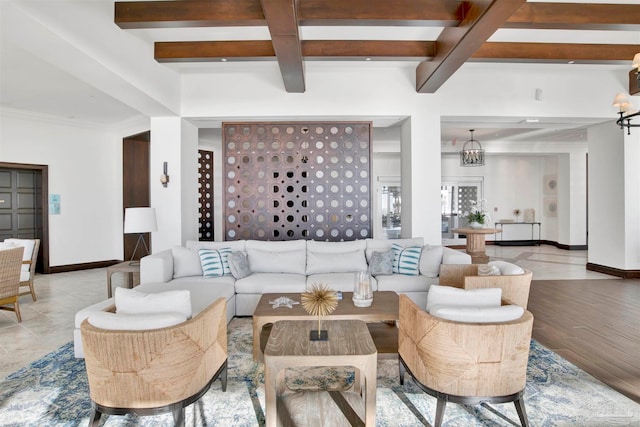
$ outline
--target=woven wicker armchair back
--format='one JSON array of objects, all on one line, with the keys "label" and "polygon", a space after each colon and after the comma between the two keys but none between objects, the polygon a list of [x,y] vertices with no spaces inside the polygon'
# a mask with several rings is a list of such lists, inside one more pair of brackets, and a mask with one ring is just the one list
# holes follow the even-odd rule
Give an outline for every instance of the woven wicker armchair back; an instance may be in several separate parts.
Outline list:
[{"label": "woven wicker armchair back", "polygon": [[400,373],[400,383],[403,384],[405,371],[409,372],[419,387],[428,394],[438,398],[434,427],[441,426],[446,402],[477,404],[481,402],[514,402],[523,426],[528,425],[522,397],[526,382],[526,375],[533,321],[533,315],[527,311],[517,320],[501,323],[466,323],[450,321],[434,317],[419,307],[405,295],[400,295],[399,345]]},{"label": "woven wicker armchair back", "polygon": [[227,372],[227,342],[226,299],[220,298],[192,319],[177,325],[160,329],[136,331],[107,330],[94,327],[85,320],[81,325],[86,367],[93,410],[89,425],[97,425],[101,414],[118,415],[133,413],[140,415],[151,415],[171,411],[176,425],[184,425],[184,408],[199,399],[209,388],[212,382],[219,377],[222,382],[222,390],[226,392]]},{"label": "woven wicker armchair back", "polygon": [[16,315],[18,322],[21,322],[21,316],[18,299],[19,299],[20,275],[24,248],[20,247],[15,248],[0,250],[0,309],[14,311]]},{"label": "woven wicker armchair back", "polygon": [[440,271],[439,282],[440,285],[451,286],[465,289],[498,288],[502,288],[502,298],[506,301],[512,304],[518,305],[526,309],[528,304],[532,275],[532,271],[524,269],[524,274],[508,275],[488,275],[478,276],[478,264],[460,265],[447,265],[443,264]]}]

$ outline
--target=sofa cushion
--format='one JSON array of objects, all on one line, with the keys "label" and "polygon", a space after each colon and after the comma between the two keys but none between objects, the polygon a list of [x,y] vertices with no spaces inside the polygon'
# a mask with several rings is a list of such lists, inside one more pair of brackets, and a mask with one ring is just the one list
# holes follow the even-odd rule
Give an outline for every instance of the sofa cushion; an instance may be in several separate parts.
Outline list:
[{"label": "sofa cushion", "polygon": [[186,321],[187,317],[180,313],[161,313],[139,314],[122,314],[103,311],[99,311],[90,315],[87,319],[90,324],[98,328],[112,330],[145,330],[158,329],[173,326]]},{"label": "sofa cushion", "polygon": [[[355,272],[348,272],[346,273],[324,273],[308,275],[306,278],[306,289],[310,289],[313,284],[325,284],[335,291],[348,292],[353,292],[354,288]],[[372,276],[371,281],[372,290],[377,291],[377,281]]]},{"label": "sofa cushion", "polygon": [[456,306],[436,305],[431,308],[430,314],[436,317],[448,320],[469,323],[495,323],[506,322],[518,319],[524,314],[524,309],[516,305],[509,305],[493,307],[474,307]]},{"label": "sofa cushion", "polygon": [[245,253],[240,251],[234,251],[227,257],[228,261],[229,267],[234,278],[239,279],[249,276],[251,272],[250,266],[247,257]]},{"label": "sofa cushion", "polygon": [[305,274],[306,270],[306,250],[276,251],[272,251],[252,248],[248,248],[247,252],[250,268],[253,273],[259,272],[266,273],[278,273]]},{"label": "sofa cushion", "polygon": [[440,266],[442,262],[443,252],[443,247],[439,245],[425,245],[422,249],[419,267],[420,273],[429,277],[438,277],[440,270]]},{"label": "sofa cushion", "polygon": [[414,276],[398,274],[393,274],[391,275],[379,275],[375,277],[377,284],[377,291],[394,291],[398,293],[417,292],[422,292],[426,293],[430,286],[434,284],[438,284],[438,278],[432,278],[422,275],[416,275]]},{"label": "sofa cushion", "polygon": [[198,252],[181,246],[176,246],[171,248],[171,252],[173,257],[173,277],[176,278],[192,276],[203,276],[203,271],[201,265],[201,261]]},{"label": "sofa cushion", "polygon": [[305,291],[306,279],[305,274],[273,273],[254,272],[249,276],[235,281],[235,290],[237,294],[253,294],[276,293],[300,293]]},{"label": "sofa cushion", "polygon": [[507,262],[498,260],[499,261],[492,261],[487,264],[490,266],[494,266],[499,268],[500,274],[505,275],[513,275],[524,274],[524,269],[512,263]]},{"label": "sofa cushion", "polygon": [[228,257],[232,252],[230,248],[226,247],[225,248],[215,249],[199,249],[199,254],[204,278],[205,277],[218,277],[231,274],[228,262]]},{"label": "sofa cushion", "polygon": [[328,253],[307,251],[307,257],[306,274],[335,273],[340,273],[362,271],[366,271],[368,267],[365,257],[364,248],[354,250],[347,252],[342,252]]},{"label": "sofa cushion", "polygon": [[427,300],[426,311],[431,312],[432,306],[455,306],[488,307],[499,307],[501,304],[502,289],[498,288],[490,288],[466,290],[449,286],[432,285],[429,289]]},{"label": "sofa cushion", "polygon": [[392,250],[381,252],[375,250],[372,254],[369,262],[369,266],[368,270],[370,274],[374,276],[379,275],[387,275],[393,273],[393,265],[394,255]]},{"label": "sofa cushion", "polygon": [[188,290],[176,290],[154,293],[146,293],[131,289],[117,287],[115,290],[115,301],[116,313],[121,314],[142,314],[159,313],[176,312],[182,314],[189,319],[192,315],[190,294]]},{"label": "sofa cushion", "polygon": [[364,251],[366,248],[366,240],[360,240],[337,242],[330,242],[309,240],[306,247],[308,251],[319,253],[337,253],[350,252],[358,250]]},{"label": "sofa cushion", "polygon": [[420,259],[422,248],[421,246],[417,246],[403,247],[395,243],[391,245],[394,256],[393,265],[393,273],[412,275],[418,275],[419,273]]}]

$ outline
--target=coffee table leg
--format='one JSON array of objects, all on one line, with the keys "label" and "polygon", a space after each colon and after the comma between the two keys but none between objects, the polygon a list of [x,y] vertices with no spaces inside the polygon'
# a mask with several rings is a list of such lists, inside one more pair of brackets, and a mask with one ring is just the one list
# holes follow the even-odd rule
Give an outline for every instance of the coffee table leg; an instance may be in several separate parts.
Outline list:
[{"label": "coffee table leg", "polygon": [[362,370],[357,367],[355,367],[354,371],[354,375],[353,392],[358,393],[361,397],[362,395]]},{"label": "coffee table leg", "polygon": [[275,427],[277,423],[277,401],[276,380],[277,372],[273,372],[278,368],[271,366],[269,360],[265,360],[265,421],[266,427]]},{"label": "coffee table leg", "polygon": [[376,426],[376,396],[377,374],[377,354],[374,354],[366,366],[364,374],[365,388],[365,426]]},{"label": "coffee table leg", "polygon": [[253,357],[254,361],[259,362],[264,362],[264,355],[260,347],[260,337],[264,323],[258,319],[254,315],[253,320]]}]

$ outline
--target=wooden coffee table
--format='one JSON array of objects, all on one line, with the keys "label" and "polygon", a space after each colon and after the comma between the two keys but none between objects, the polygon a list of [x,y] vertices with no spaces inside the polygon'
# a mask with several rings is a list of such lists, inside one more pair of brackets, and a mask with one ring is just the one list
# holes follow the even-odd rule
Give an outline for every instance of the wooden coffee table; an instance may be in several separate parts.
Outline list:
[{"label": "wooden coffee table", "polygon": [[[365,426],[375,426],[376,410],[376,389],[377,351],[364,321],[353,320],[325,320],[322,328],[328,331],[328,341],[310,341],[310,330],[317,330],[318,325],[317,321],[279,321],[274,324],[265,349],[265,409],[266,427],[276,427],[279,417],[282,425],[289,425],[281,421],[301,417],[308,421],[309,417],[325,421],[325,425],[338,425],[337,421],[328,422],[330,416],[334,418],[339,410],[351,425],[360,425],[364,420]],[[322,410],[315,406],[311,408],[296,404],[289,407],[294,413],[278,415],[285,405],[285,369],[300,366],[305,367],[328,366],[351,366],[355,368],[355,375],[352,392],[344,392],[358,397],[351,406],[351,410],[337,406],[327,408],[326,413],[318,413]],[[359,419],[350,419],[354,416]]]},{"label": "wooden coffee table", "polygon": [[[352,292],[343,292],[343,298],[338,304],[337,308],[329,315],[322,318],[329,320],[341,320],[354,319],[369,322],[367,325],[377,349],[379,357],[395,357],[397,353],[398,333],[395,323],[399,318],[399,301],[398,294],[392,291],[376,291],[374,295],[372,306],[364,308],[355,307],[352,300]],[[284,307],[274,308],[269,302],[283,296],[288,297],[298,302],[302,299],[300,293],[289,293],[287,294],[263,294],[253,314],[253,356],[255,361],[264,363],[264,356],[263,352],[271,330],[270,325],[281,320],[317,320],[317,316],[311,316],[304,309],[301,304],[295,304],[292,308]],[[393,321],[390,323],[380,323],[385,321]]]}]

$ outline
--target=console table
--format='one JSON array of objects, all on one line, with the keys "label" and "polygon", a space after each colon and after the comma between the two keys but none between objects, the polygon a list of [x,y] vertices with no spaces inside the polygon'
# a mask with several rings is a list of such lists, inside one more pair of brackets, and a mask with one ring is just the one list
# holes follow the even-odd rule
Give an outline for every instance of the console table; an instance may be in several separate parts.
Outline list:
[{"label": "console table", "polygon": [[[535,244],[539,246],[541,243],[541,222],[496,222],[495,224],[499,229],[502,233],[504,226],[521,225],[527,225],[531,227],[531,240],[503,240],[505,234],[501,234],[501,239],[494,242],[499,245],[531,245]],[[538,228],[538,232],[537,239],[534,238],[534,228],[536,225]]]},{"label": "console table", "polygon": [[501,231],[493,228],[461,228],[452,230],[454,233],[466,235],[466,252],[471,256],[473,264],[485,264],[489,262],[489,256],[486,255],[485,242],[485,234],[494,234]]},{"label": "console table", "polygon": [[107,274],[107,290],[108,298],[112,298],[112,282],[111,277],[115,272],[127,273],[127,278],[126,285],[130,290],[133,286],[133,277],[134,273],[140,273],[140,264],[131,265],[129,261],[125,261],[114,265],[109,266],[106,270]]}]

